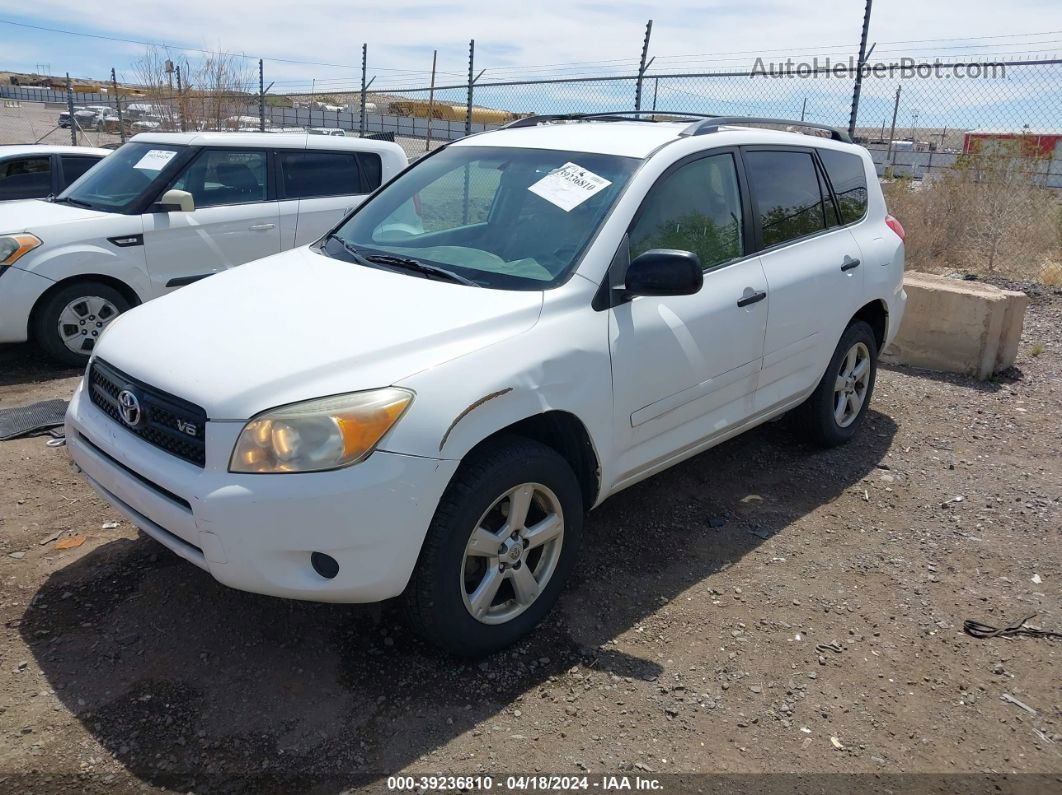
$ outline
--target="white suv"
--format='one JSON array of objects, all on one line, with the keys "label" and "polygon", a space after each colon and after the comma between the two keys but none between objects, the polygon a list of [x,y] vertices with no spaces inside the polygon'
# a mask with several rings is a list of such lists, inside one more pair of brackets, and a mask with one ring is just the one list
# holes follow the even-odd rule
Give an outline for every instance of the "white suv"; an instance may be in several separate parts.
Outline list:
[{"label": "white suv", "polygon": [[[31,337],[53,357],[69,364],[84,364],[106,325],[126,309],[224,269],[311,242],[335,224],[373,190],[404,168],[408,160],[397,144],[358,138],[324,139],[301,135],[209,133],[139,134],[59,194],[54,201],[7,202],[0,207],[0,343],[22,342]],[[193,314],[181,326],[197,321]]]},{"label": "white suv", "polygon": [[70,406],[66,425],[70,455],[101,494],[147,534],[231,587],[283,597],[336,602],[375,602],[404,593],[413,624],[431,640],[459,654],[481,654],[513,642],[543,618],[572,568],[585,512],[619,490],[791,409],[803,414],[802,428],[823,445],[841,444],[858,431],[873,391],[878,352],[895,336],[904,309],[902,228],[887,213],[870,155],[834,131],[833,139],[744,127],[731,118],[661,123],[605,117],[531,118],[453,143],[415,163],[320,241],[213,278],[119,317],[100,343]]}]

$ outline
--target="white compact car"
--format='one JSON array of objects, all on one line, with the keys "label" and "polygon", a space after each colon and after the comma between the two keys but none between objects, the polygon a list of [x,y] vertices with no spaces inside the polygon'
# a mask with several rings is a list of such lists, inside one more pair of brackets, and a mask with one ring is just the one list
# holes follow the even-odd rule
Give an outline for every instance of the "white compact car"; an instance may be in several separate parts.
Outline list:
[{"label": "white compact car", "polygon": [[215,277],[120,316],[100,342],[69,408],[66,426],[69,453],[99,493],[150,536],[231,587],[282,597],[337,602],[377,601],[404,594],[413,624],[431,640],[459,654],[481,654],[513,642],[543,618],[572,569],[585,512],[619,490],[791,409],[802,413],[801,427],[822,445],[842,444],[858,431],[869,407],[879,352],[895,336],[905,307],[903,230],[887,211],[869,154],[834,130],[832,139],[739,125],[766,120],[707,119],[661,123],[605,117],[534,117],[450,144],[420,160],[379,191],[322,240]]},{"label": "white compact car", "polygon": [[[111,154],[111,150],[102,148],[34,144],[30,145],[0,145],[0,201],[46,197],[59,194],[102,159]],[[4,211],[0,209],[0,219]]]},{"label": "white compact car", "polygon": [[356,138],[315,138],[257,133],[155,133],[136,136],[101,162],[52,201],[7,202],[0,207],[0,344],[33,339],[54,358],[69,364],[84,364],[106,325],[128,308],[225,269],[311,242],[321,236],[372,191],[407,165],[402,148],[392,143]]}]

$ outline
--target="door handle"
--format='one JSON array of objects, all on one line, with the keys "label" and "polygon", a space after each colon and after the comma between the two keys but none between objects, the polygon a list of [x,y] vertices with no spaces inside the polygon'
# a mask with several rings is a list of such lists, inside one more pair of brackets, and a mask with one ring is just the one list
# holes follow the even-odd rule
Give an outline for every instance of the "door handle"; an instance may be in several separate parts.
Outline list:
[{"label": "door handle", "polygon": [[765,291],[756,291],[742,297],[742,298],[737,301],[737,307],[744,307],[758,302],[766,298],[767,294]]},{"label": "door handle", "polygon": [[249,229],[252,231],[267,231],[275,228],[275,223],[264,223],[262,224],[255,224],[250,226]]},{"label": "door handle", "polygon": [[851,257],[845,254],[840,270],[843,272],[857,268],[861,263],[860,259]]}]

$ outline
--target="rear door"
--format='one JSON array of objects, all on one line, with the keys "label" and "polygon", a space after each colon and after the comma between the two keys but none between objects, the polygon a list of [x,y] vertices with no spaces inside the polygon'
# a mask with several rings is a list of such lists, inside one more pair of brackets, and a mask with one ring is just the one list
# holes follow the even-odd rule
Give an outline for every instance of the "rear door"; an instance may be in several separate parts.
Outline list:
[{"label": "rear door", "polygon": [[285,224],[285,235],[281,245],[285,248],[307,244],[317,239],[338,223],[347,212],[358,205],[366,192],[356,153],[345,151],[293,150],[277,150],[277,171],[281,202],[286,205],[294,201],[298,201],[297,220],[293,231]]},{"label": "rear door", "polygon": [[276,253],[281,251],[278,210],[270,166],[271,153],[264,149],[204,148],[167,187],[191,192],[195,201],[194,212],[147,212],[144,216],[144,242],[149,271],[157,294],[181,286],[213,273]]},{"label": "rear door", "polygon": [[862,252],[850,229],[841,225],[837,209],[814,149],[797,147],[743,147],[742,152],[751,196],[755,230],[767,283],[769,310],[764,346],[764,361],[755,403],[756,412],[772,408],[810,390],[819,381],[850,318],[860,308],[863,289]]},{"label": "rear door", "polygon": [[54,163],[51,155],[35,155],[31,156],[16,156],[0,161],[0,201],[33,198],[45,198],[54,192],[53,175]]}]

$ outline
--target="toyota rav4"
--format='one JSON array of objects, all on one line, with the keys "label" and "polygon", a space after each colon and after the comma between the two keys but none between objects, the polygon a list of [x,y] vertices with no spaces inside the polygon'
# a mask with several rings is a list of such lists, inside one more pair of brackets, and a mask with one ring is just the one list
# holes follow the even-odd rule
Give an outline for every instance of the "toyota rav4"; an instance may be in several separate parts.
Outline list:
[{"label": "toyota rav4", "polygon": [[429,639],[460,655],[484,654],[517,640],[542,619],[573,569],[585,513],[618,491],[784,412],[800,412],[800,428],[823,446],[844,443],[860,430],[874,389],[878,354],[896,334],[905,307],[903,227],[888,215],[870,156],[839,131],[826,136],[762,128],[769,120],[706,118],[659,122],[628,114],[532,118],[446,145],[398,175],[317,242],[213,277],[117,317],[98,344],[66,416],[69,453],[99,493],[147,534],[228,586],[284,598],[365,603],[403,595],[413,625]]}]

